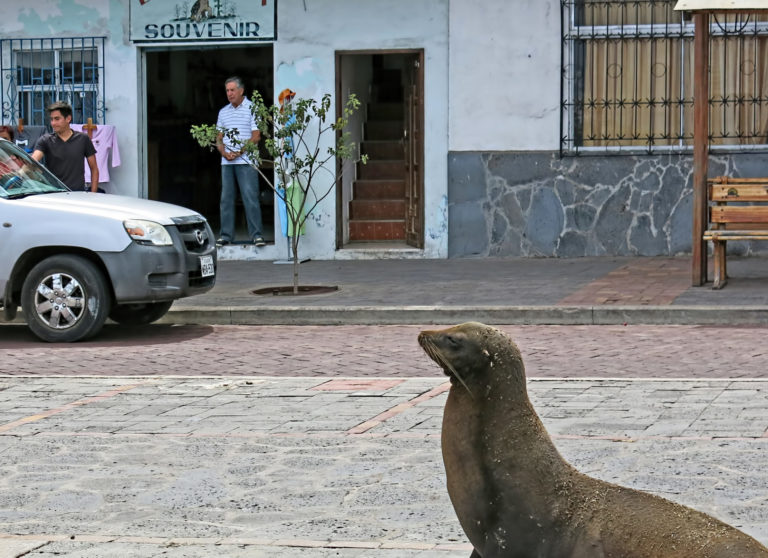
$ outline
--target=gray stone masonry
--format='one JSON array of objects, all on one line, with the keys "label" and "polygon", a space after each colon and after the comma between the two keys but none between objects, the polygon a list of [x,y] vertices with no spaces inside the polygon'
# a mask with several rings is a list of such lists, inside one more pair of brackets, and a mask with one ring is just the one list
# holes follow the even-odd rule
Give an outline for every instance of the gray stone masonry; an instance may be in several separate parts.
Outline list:
[{"label": "gray stone masonry", "polygon": [[[579,257],[584,256],[640,256],[677,255],[691,252],[692,208],[692,157],[686,154],[629,155],[562,157],[556,152],[462,152],[449,154],[448,208],[449,220],[449,257],[474,255],[491,256]],[[761,177],[766,175],[763,153],[747,154],[711,154],[709,164],[709,176]],[[743,255],[765,252],[766,243],[733,242],[728,244],[729,253]]]}]

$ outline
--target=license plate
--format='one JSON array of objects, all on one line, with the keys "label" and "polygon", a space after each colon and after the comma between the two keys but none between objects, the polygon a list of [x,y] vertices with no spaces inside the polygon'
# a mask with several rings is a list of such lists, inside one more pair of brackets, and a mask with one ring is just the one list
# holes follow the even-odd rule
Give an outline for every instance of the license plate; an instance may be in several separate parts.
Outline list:
[{"label": "license plate", "polygon": [[208,255],[209,256],[200,256],[201,276],[206,277],[213,276],[215,273],[214,265],[212,256]]}]

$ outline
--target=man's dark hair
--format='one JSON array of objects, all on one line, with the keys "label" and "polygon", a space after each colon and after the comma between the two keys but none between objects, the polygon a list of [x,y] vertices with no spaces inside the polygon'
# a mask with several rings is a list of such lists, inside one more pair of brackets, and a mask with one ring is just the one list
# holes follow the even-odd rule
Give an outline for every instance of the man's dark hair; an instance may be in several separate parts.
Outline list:
[{"label": "man's dark hair", "polygon": [[56,110],[60,111],[61,115],[65,118],[72,115],[73,111],[71,106],[67,103],[62,101],[56,101],[51,104],[47,107],[47,111],[50,115],[50,113]]}]

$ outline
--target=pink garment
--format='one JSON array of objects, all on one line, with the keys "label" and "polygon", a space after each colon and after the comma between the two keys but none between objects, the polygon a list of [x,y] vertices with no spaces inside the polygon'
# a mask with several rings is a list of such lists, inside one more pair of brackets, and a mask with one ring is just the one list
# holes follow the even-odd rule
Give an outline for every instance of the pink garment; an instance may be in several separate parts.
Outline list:
[{"label": "pink garment", "polygon": [[[112,155],[112,167],[120,166],[121,162],[118,146],[115,126],[103,124],[99,124],[92,134],[91,140],[96,150],[96,160],[99,171],[99,183],[105,182],[109,182],[110,178],[108,168],[108,161],[110,150]],[[90,183],[90,169],[86,160],[85,163],[85,182]],[[71,128],[76,131],[86,133],[83,129],[83,124],[71,124]]]}]

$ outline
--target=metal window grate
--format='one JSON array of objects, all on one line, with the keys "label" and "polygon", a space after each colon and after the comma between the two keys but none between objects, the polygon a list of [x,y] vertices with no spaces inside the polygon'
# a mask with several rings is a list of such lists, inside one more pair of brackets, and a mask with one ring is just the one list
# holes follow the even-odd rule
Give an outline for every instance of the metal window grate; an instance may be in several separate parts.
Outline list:
[{"label": "metal window grate", "polygon": [[51,102],[59,100],[67,102],[73,107],[73,122],[86,122],[89,117],[96,123],[105,123],[105,94],[104,53],[105,37],[75,37],[69,38],[0,39],[0,115],[4,124],[15,125],[21,117],[26,125],[48,125],[46,108]]},{"label": "metal window grate", "polygon": [[[617,153],[628,150],[653,153],[665,150],[681,151],[691,147],[693,136],[693,25],[684,12],[673,11],[676,0],[562,0],[561,154],[575,154],[590,152]],[[768,17],[763,14],[710,16],[710,145],[741,149],[768,145]]]}]

